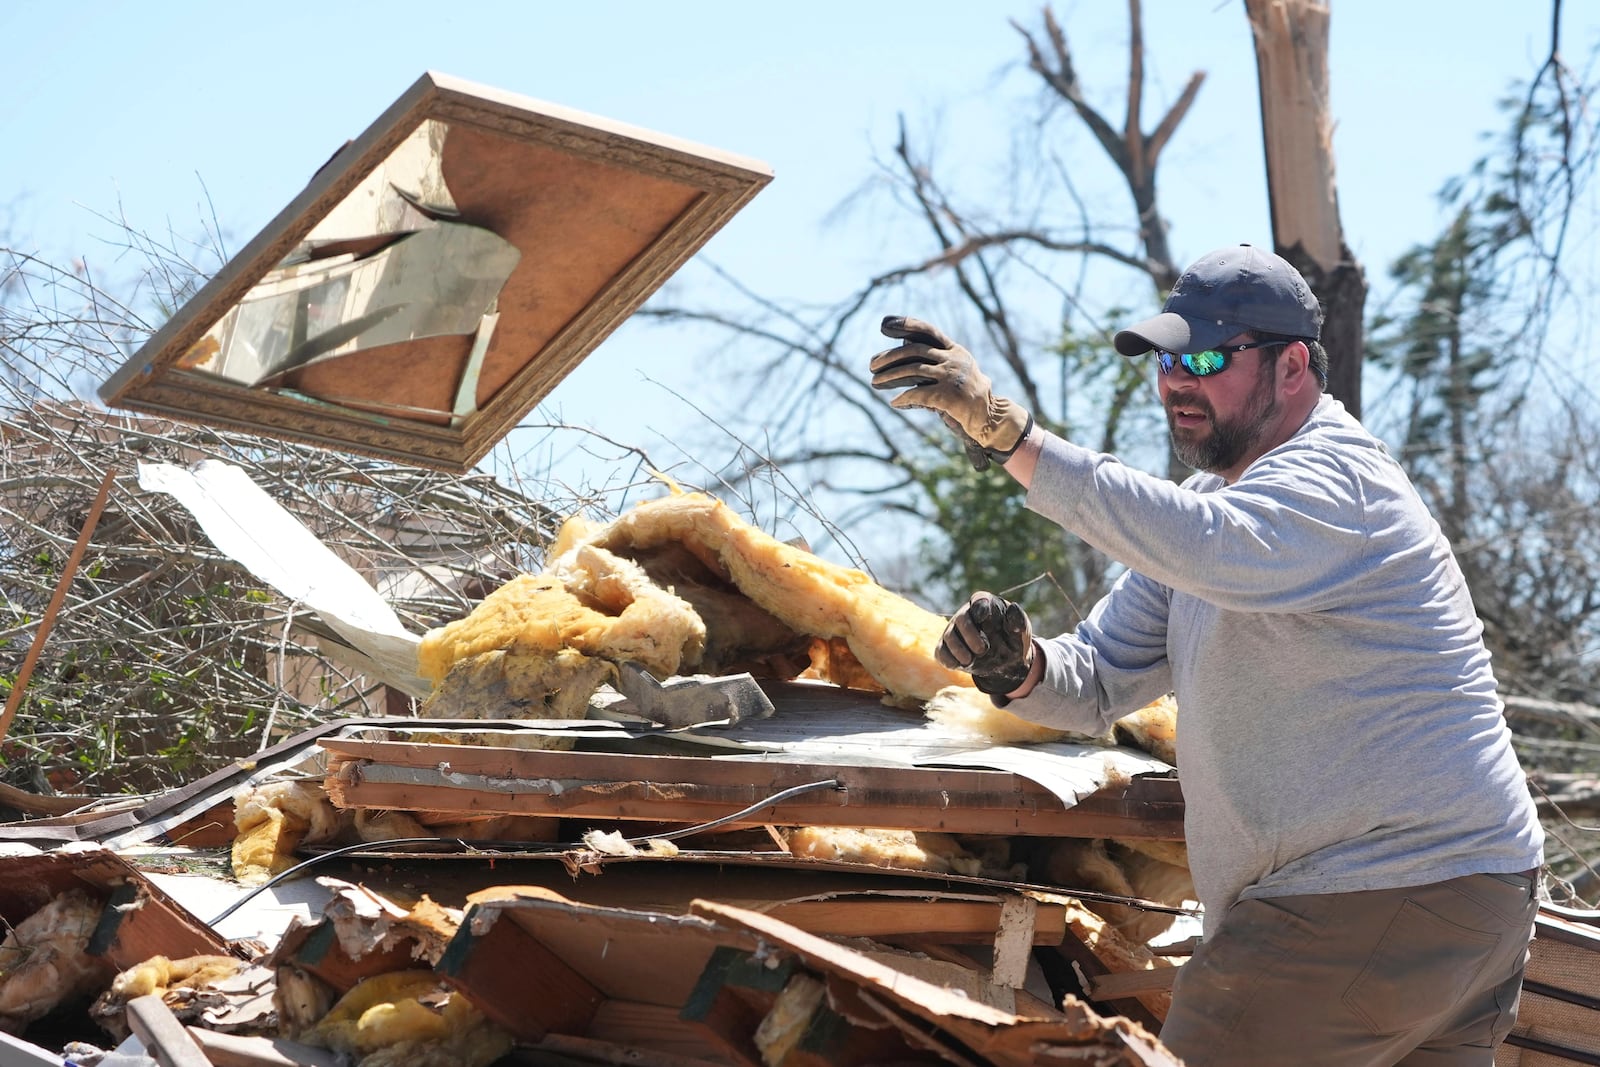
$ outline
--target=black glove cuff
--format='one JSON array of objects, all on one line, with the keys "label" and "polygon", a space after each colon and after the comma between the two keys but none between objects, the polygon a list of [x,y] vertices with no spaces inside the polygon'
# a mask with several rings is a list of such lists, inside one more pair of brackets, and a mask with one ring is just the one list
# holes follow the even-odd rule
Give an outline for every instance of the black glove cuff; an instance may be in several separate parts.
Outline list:
[{"label": "black glove cuff", "polygon": [[989,458],[1003,463],[1011,458],[1027,439],[1035,427],[1035,419],[1030,410],[1027,416],[1027,420],[1023,430],[1017,441],[1011,448],[1006,450],[988,449],[983,450]]},{"label": "black glove cuff", "polygon": [[1016,664],[993,672],[975,673],[971,675],[975,687],[996,701],[998,706],[1004,706],[1001,701],[1009,703],[1005,695],[1015,690],[1025,683],[1031,671],[1031,659],[1027,662]]}]

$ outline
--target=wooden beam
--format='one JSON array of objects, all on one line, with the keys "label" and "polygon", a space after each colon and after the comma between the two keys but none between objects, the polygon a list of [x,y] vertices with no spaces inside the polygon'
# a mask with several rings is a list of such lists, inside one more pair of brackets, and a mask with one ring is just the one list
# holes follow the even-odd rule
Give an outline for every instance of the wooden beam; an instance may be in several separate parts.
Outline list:
[{"label": "wooden beam", "polygon": [[[570,1056],[575,1062],[613,1065],[617,1067],[726,1067],[726,1060],[679,1054],[617,1041],[550,1033],[533,1047],[539,1051],[559,1056]],[[676,1020],[672,1010],[651,1005],[626,1004],[627,1009],[641,1009],[650,1017],[652,1037],[659,1037],[661,1032],[670,1030]],[[607,1002],[603,1009],[620,1002]]]},{"label": "wooden beam", "polygon": [[326,791],[337,807],[593,817],[666,823],[711,821],[797,786],[830,779],[838,784],[751,813],[734,825],[790,824],[878,827],[954,833],[1182,840],[1182,791],[1175,779],[1142,777],[1107,787],[1068,808],[1049,790],[1021,776],[1004,771],[816,764],[769,759],[751,760],[428,745],[329,738],[322,742],[330,757]]},{"label": "wooden beam", "polygon": [[342,1067],[349,1059],[341,1053],[289,1040],[224,1033],[190,1025],[187,1032],[215,1067]]},{"label": "wooden beam", "polygon": [[126,1016],[129,1027],[161,1067],[215,1067],[158,993],[133,998],[126,1004]]},{"label": "wooden beam", "polygon": [[[804,900],[761,906],[759,910],[805,931],[826,936],[885,938],[920,935],[946,944],[994,944],[1004,906],[1000,897],[985,901],[965,899],[912,899],[868,900],[844,897],[831,900]],[[1060,904],[1038,903],[1032,933],[1032,945],[1058,945],[1066,935],[1066,908]]]},{"label": "wooden beam", "polygon": [[701,1023],[680,1017],[680,1007],[644,1003],[613,998],[599,1006],[585,1036],[548,1034],[536,1047],[542,1050],[580,1055],[595,1062],[640,1067],[726,1067],[729,1058],[719,1035],[714,1035]]},{"label": "wooden beam", "polygon": [[1172,989],[1179,967],[1169,966],[1140,971],[1118,972],[1088,977],[1089,997],[1095,1001],[1115,1000],[1146,993],[1168,992]]},{"label": "wooden beam", "polygon": [[1048,977],[1054,972],[1059,984],[1081,987],[1083,997],[1098,1009],[1113,1014],[1119,1014],[1139,1023],[1153,1033],[1159,1033],[1162,1021],[1157,1015],[1133,995],[1110,996],[1102,1000],[1093,997],[1088,989],[1095,981],[1113,973],[1094,953],[1090,948],[1074,936],[1068,936],[1056,947],[1040,949],[1038,957]]},{"label": "wooden beam", "polygon": [[764,1006],[777,996],[795,969],[792,957],[772,960],[778,965],[769,968],[749,952],[719,945],[706,963],[692,992],[681,1007],[680,1018],[700,1025],[711,1038],[722,1055],[742,1067],[759,1067],[763,1062],[762,1054],[752,1037],[765,1014]]}]

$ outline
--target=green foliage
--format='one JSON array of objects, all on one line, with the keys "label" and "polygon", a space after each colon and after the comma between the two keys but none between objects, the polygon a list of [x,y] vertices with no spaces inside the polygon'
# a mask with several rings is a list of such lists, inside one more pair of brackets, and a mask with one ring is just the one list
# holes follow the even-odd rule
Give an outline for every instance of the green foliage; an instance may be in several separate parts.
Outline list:
[{"label": "green foliage", "polygon": [[1024,490],[996,467],[984,472],[975,471],[962,452],[942,454],[919,478],[926,488],[934,525],[949,536],[924,536],[918,555],[924,566],[930,598],[950,612],[977,589],[987,589],[1022,603],[1035,620],[1063,620],[1074,608],[1060,577],[1070,572],[1066,535],[1057,525],[1024,509]]},{"label": "green foliage", "polygon": [[1500,678],[1513,692],[1592,703],[1600,672],[1591,650],[1600,646],[1600,541],[1591,518],[1600,502],[1594,462],[1600,434],[1589,405],[1562,393],[1538,391],[1548,379],[1536,372],[1571,280],[1562,277],[1562,250],[1578,192],[1592,172],[1596,127],[1580,103],[1592,96],[1592,87],[1574,87],[1548,67],[1525,94],[1507,102],[1508,130],[1490,153],[1442,192],[1452,217],[1436,239],[1413,248],[1392,266],[1399,311],[1372,322],[1369,348],[1374,366],[1392,373],[1400,386],[1399,455],[1454,546],[1484,623]]},{"label": "green foliage", "polygon": [[1493,270],[1501,247],[1494,227],[1481,224],[1473,204],[1463,204],[1443,234],[1432,243],[1413,247],[1390,268],[1409,310],[1396,318],[1376,320],[1368,358],[1400,375],[1407,396],[1400,458],[1454,541],[1464,537],[1472,504],[1467,478],[1469,467],[1481,460],[1485,401],[1500,379],[1493,372],[1495,352],[1505,346],[1491,335],[1494,314],[1501,299]]}]

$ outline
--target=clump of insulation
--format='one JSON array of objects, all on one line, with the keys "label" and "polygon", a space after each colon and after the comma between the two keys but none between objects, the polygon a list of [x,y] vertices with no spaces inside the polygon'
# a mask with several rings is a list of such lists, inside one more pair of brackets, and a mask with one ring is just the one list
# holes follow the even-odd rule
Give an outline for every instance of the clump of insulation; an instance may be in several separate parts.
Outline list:
[{"label": "clump of insulation", "polygon": [[540,708],[560,702],[565,713],[588,698],[602,671],[580,672],[578,666],[635,661],[659,677],[688,672],[721,673],[743,668],[770,677],[792,677],[804,672],[843,684],[870,682],[893,700],[918,706],[945,685],[971,683],[966,674],[939,666],[931,654],[945,620],[878,586],[863,571],[826,562],[805,549],[779,541],[742,520],[725,504],[703,494],[678,494],[639,505],[599,529],[579,519],[568,520],[551,551],[552,560],[540,575],[522,575],[488,596],[468,617],[428,632],[419,646],[419,673],[434,682],[439,705],[460,675],[485,670],[480,657],[498,654],[504,658],[494,669],[503,675],[545,677],[558,654],[566,653],[572,665],[551,684],[529,684],[526,695],[530,717],[545,717]]},{"label": "clump of insulation", "polygon": [[236,834],[231,853],[232,871],[242,885],[259,885],[295,865],[294,852],[301,845],[331,842],[341,831],[341,819],[324,792],[319,781],[295,780],[245,787],[235,793],[234,800]]},{"label": "clump of insulation", "polygon": [[897,829],[820,826],[802,826],[779,831],[785,848],[791,855],[829,861],[859,863],[876,866],[975,876],[985,874],[983,858],[968,851],[953,835]]},{"label": "clump of insulation", "polygon": [[201,955],[174,960],[162,955],[157,955],[116,975],[90,1009],[90,1015],[109,1033],[121,1040],[131,1033],[126,1020],[126,1007],[129,1001],[145,995],[159,995],[180,1019],[198,1013],[186,1011],[187,1006],[197,1003],[199,996],[215,984],[235,977],[252,966],[243,960],[231,956]]},{"label": "clump of insulation", "polygon": [[1108,737],[1095,739],[1031,722],[993,704],[988,696],[969,686],[951,686],[942,689],[929,700],[925,708],[928,718],[954,734],[998,744],[1031,744],[1067,740],[1078,742],[1096,740],[1106,743],[1123,743],[1146,752],[1176,767],[1176,727],[1177,703],[1171,695],[1164,696],[1118,720]]},{"label": "clump of insulation", "polygon": [[298,1037],[304,1042],[355,1056],[359,1067],[485,1067],[511,1050],[515,1039],[504,1029],[488,1021],[463,995],[448,988],[431,970],[404,970],[380,974],[363,980],[346,993],[320,1021]]},{"label": "clump of insulation", "polygon": [[0,944],[0,1030],[21,1035],[29,1025],[61,1005],[93,995],[103,988],[113,970],[106,962],[88,954],[88,945],[101,916],[103,904],[84,891],[75,889],[60,894],[18,924],[9,928]]}]

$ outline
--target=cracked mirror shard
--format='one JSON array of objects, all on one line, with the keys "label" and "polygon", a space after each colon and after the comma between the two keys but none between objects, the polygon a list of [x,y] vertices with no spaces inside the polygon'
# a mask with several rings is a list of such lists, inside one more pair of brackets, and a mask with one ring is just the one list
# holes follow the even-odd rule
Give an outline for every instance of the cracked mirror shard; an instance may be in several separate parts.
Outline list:
[{"label": "cracked mirror shard", "polygon": [[[481,329],[485,348],[493,327],[498,296],[521,257],[518,249],[488,229],[452,220],[460,215],[442,172],[448,125],[430,119],[423,123],[277,266],[177,361],[176,366],[250,386],[263,386],[298,393],[286,383],[298,369],[372,348],[436,336],[474,337]],[[363,406],[370,398],[299,393],[311,400]],[[410,414],[459,417],[469,412],[426,410]]]}]

